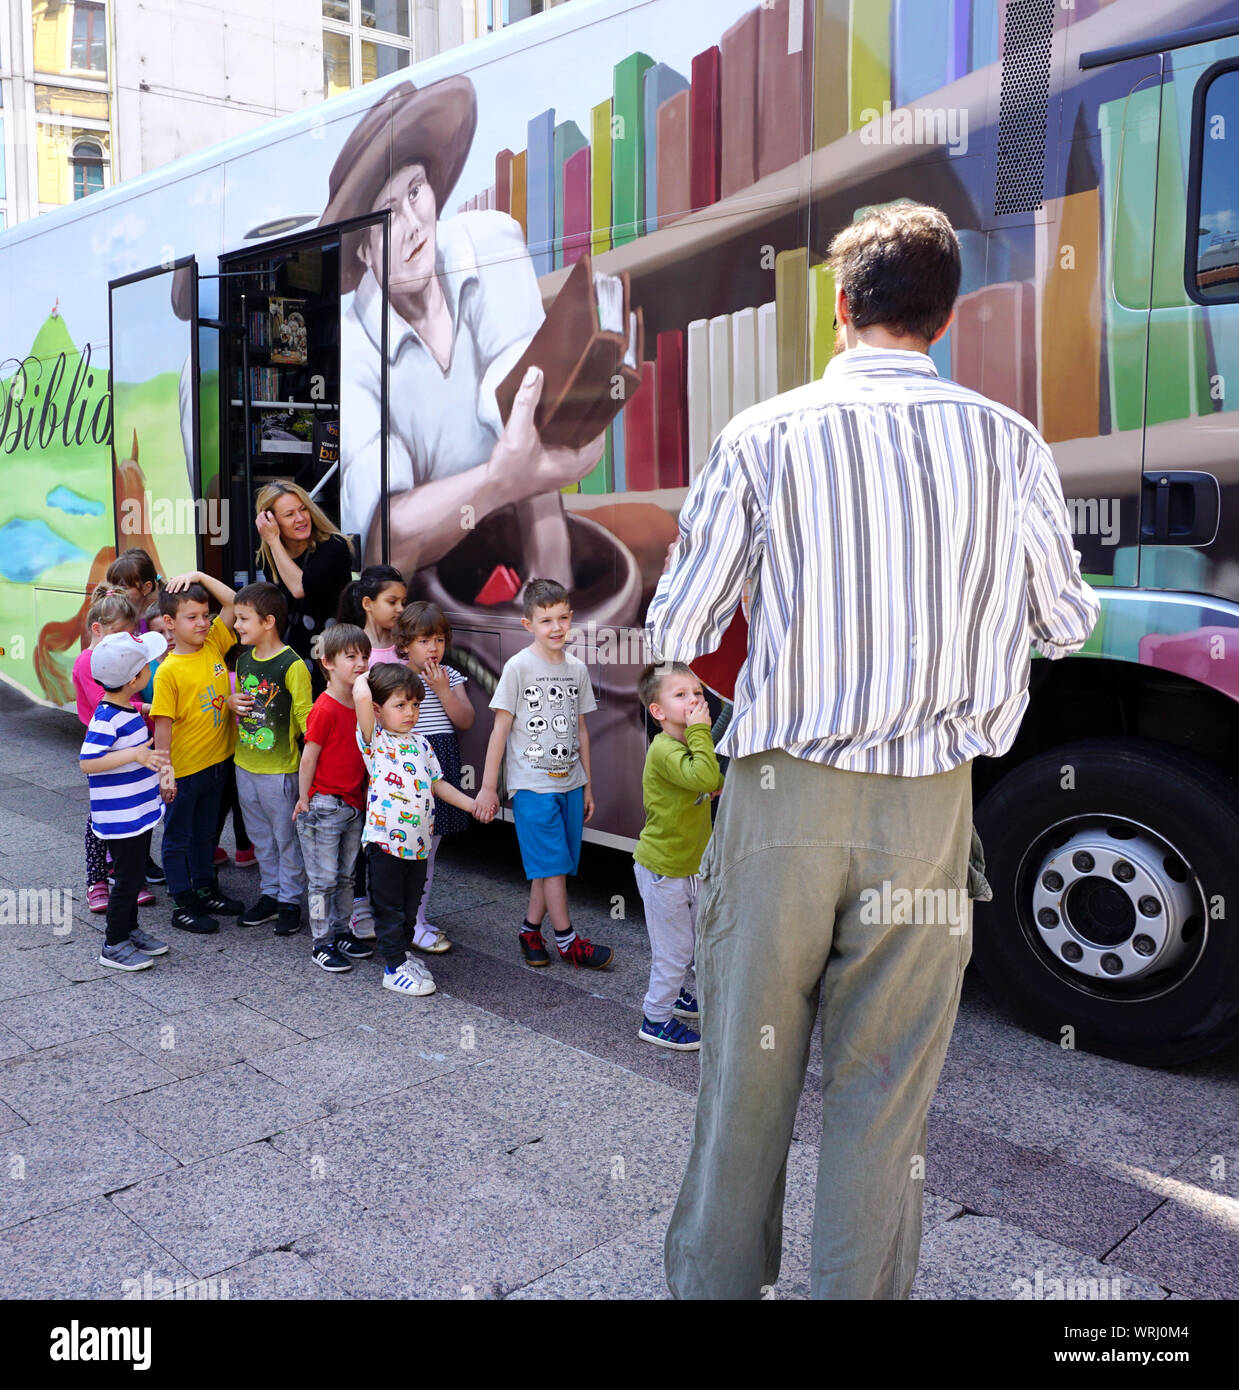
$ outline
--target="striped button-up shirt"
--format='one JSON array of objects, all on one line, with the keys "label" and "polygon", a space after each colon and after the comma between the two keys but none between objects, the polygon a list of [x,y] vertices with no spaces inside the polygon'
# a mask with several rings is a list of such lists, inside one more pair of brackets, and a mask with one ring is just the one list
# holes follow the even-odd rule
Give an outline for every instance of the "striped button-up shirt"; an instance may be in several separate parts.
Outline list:
[{"label": "striped button-up shirt", "polygon": [[820,380],[745,411],[721,433],[681,512],[679,543],[648,610],[647,631],[653,650],[667,660],[690,660],[717,647],[743,593],[748,592],[749,651],[736,683],[733,719],[718,747],[721,754],[743,756],[775,749],[847,770],[914,776],[943,772],[978,755],[999,756],[1011,746],[1026,706],[1031,644],[1052,659],[1081,648],[1099,615],[1098,599],[1083,581],[1051,452],[1034,428],[1018,414],[939,376],[927,354],[856,347],[835,357]]}]

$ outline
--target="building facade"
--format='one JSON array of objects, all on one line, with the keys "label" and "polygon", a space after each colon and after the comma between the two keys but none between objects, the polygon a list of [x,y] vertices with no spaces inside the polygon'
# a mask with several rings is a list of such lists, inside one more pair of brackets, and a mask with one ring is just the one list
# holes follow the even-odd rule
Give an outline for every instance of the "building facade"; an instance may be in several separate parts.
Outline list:
[{"label": "building facade", "polygon": [[339,93],[531,16],[567,0],[267,0],[261,7],[252,0],[0,0],[0,228],[7,227]]}]

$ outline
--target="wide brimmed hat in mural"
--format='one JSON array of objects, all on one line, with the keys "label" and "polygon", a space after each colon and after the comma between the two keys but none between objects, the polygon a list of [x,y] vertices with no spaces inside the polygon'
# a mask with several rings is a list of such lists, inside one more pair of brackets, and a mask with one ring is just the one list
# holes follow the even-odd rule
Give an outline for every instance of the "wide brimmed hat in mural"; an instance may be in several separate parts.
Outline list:
[{"label": "wide brimmed hat in mural", "polygon": [[[319,225],[331,224],[371,212],[382,188],[399,167],[415,162],[422,163],[441,213],[462,171],[475,132],[477,120],[476,94],[471,80],[458,75],[419,89],[407,81],[384,93],[353,130],[335,162],[329,180],[329,199]],[[364,269],[355,251],[341,258],[341,291],[347,293],[356,288]],[[356,248],[361,239],[350,238]]]}]

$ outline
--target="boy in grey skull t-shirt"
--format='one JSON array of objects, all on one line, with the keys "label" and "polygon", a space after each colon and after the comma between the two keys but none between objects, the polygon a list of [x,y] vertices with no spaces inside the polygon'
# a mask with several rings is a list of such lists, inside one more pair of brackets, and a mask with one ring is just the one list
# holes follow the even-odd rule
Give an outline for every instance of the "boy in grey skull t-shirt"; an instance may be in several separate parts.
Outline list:
[{"label": "boy in grey skull t-shirt", "polygon": [[575,965],[600,970],[611,963],[614,952],[608,947],[593,944],[572,929],[568,908],[566,876],[577,871],[584,822],[591,818],[594,806],[590,785],[589,739],[584,716],[597,707],[586,666],[564,649],[571,629],[572,612],[566,589],[551,580],[531,579],[524,592],[522,625],[533,634],[533,643],[506,663],[490,705],[496,714],[475,815],[489,822],[498,810],[498,773],[503,760],[524,868],[531,883],[529,909],[520,934],[521,953],[531,966],[546,966],[550,959],[541,934],[542,920],[549,910],[559,955]]}]

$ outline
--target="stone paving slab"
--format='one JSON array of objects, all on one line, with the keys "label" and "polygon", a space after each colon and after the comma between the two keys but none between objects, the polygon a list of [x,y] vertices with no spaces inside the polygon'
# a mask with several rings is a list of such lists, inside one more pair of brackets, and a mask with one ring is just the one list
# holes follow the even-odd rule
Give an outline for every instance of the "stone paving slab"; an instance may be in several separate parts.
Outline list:
[{"label": "stone paving slab", "polygon": [[92,1107],[44,1124],[11,1131],[0,1139],[0,1229],[74,1205],[84,1199],[116,1190],[145,1177],[177,1167],[176,1159],[107,1108]]},{"label": "stone paving slab", "polygon": [[506,1295],[511,1300],[597,1300],[618,1299],[652,1301],[668,1300],[670,1295],[665,1282],[663,1248],[670,1211],[668,1207],[616,1239],[604,1243]]},{"label": "stone paving slab", "polygon": [[1221,1144],[1211,1144],[1160,1184],[1168,1199],[1106,1256],[1106,1262],[1136,1270],[1183,1295],[1196,1298],[1239,1298],[1239,1153],[1232,1130]]},{"label": "stone paving slab", "polygon": [[0,1133],[6,1133],[12,1130],[24,1127],[27,1122],[14,1110],[0,1101]]},{"label": "stone paving slab", "polygon": [[1100,1258],[1139,1224],[1160,1203],[1161,1197],[1141,1184],[1118,1180],[1114,1174],[1012,1143],[936,1114],[929,1125],[927,1181],[935,1191],[948,1193],[975,1214],[1009,1221],[1033,1233]]},{"label": "stone paving slab", "polygon": [[1103,1264],[1080,1253],[991,1218],[966,1215],[934,1227],[924,1237],[913,1299],[972,1299],[995,1300],[1070,1298],[1091,1303],[1101,1300],[1164,1300],[1167,1290],[1114,1264]]},{"label": "stone paving slab", "polygon": [[1031,1074],[1021,1074],[1014,1081],[1011,1070],[988,1055],[951,1047],[930,1112],[948,1118],[1025,1148],[1041,1150],[1121,1176],[1131,1166],[1166,1172],[1191,1157],[1216,1129],[1216,1121],[1187,1107],[1172,1115],[1148,1109],[1134,1115],[1092,1091],[1077,1088],[1066,1093]]},{"label": "stone paving slab", "polygon": [[315,1123],[299,1125],[271,1138],[272,1147],[370,1210],[438,1212],[443,1202],[451,1203],[459,1189],[492,1173],[501,1177],[511,1172],[510,1152],[537,1136],[537,1129],[519,1118],[500,1118],[452,1094],[428,1096],[426,1083],[397,1094],[365,1103]]},{"label": "stone paving slab", "polygon": [[194,1282],[163,1295],[163,1299],[190,1299],[201,1301],[215,1299],[242,1300],[341,1300],[347,1297],[346,1293],[328,1277],[314,1268],[299,1254],[283,1251],[271,1251],[232,1267],[220,1275]]},{"label": "stone paving slab", "polygon": [[174,1074],[110,1035],[101,1035],[22,1054],[0,1063],[0,1098],[32,1125],[78,1110],[84,1095],[96,1105],[151,1089],[174,1079]]},{"label": "stone paving slab", "polygon": [[30,950],[20,951],[9,948],[0,950],[0,1002],[64,987],[66,978],[46,959],[48,953]]},{"label": "stone paving slab", "polygon": [[139,1182],[112,1197],[113,1203],[196,1276],[213,1275],[290,1243],[296,1238],[362,1212],[340,1184],[314,1178],[306,1166],[293,1161],[265,1143],[258,1143]]},{"label": "stone paving slab", "polygon": [[295,1045],[250,1057],[249,1062],[255,1069],[310,1099],[330,1113],[388,1094],[405,1090],[411,1085],[472,1064],[469,1054],[457,1047],[451,1054],[429,1051],[415,1036],[401,1037],[372,1028],[351,1028],[332,1033],[326,1039],[302,1040]]},{"label": "stone paving slab", "polygon": [[0,1233],[0,1297],[22,1299],[121,1299],[139,1297],[144,1289],[158,1287],[156,1280],[190,1280],[191,1273],[107,1198],[95,1197],[48,1215],[37,1217]]},{"label": "stone paving slab", "polygon": [[76,984],[0,1003],[0,1022],[33,1048],[46,1048],[107,1031],[113,1031],[137,1024],[154,1016],[156,1011],[151,1005],[122,988],[114,978]]},{"label": "stone paving slab", "polygon": [[301,1035],[234,1000],[222,1000],[182,1012],[162,1014],[111,1035],[144,1055],[175,1076],[183,1078],[207,1071],[215,1071],[258,1054],[303,1041]]},{"label": "stone paving slab", "polygon": [[[118,976],[118,984],[122,989],[162,1012],[182,1012],[225,999],[232,999],[247,992],[261,977],[252,967],[231,959],[222,951],[207,959],[187,959],[177,951],[180,940],[168,942],[172,949],[167,956],[157,958],[153,969]],[[166,941],[170,935],[182,936],[175,929],[160,937]]]},{"label": "stone paving slab", "polygon": [[0,1027],[0,1060],[15,1056],[31,1050],[27,1043],[5,1028]]},{"label": "stone paving slab", "polygon": [[405,998],[382,988],[378,974],[362,975],[359,971],[333,976],[313,966],[314,975],[302,984],[281,982],[275,978],[258,976],[238,997],[239,1002],[305,1037],[320,1038],[343,1029],[365,1025],[376,1028],[404,1026],[416,1031],[418,1020],[433,1010],[437,996]]},{"label": "stone paving slab", "polygon": [[113,1103],[106,1107],[184,1163],[237,1149],[323,1114],[323,1107],[303,1094],[278,1084],[244,1062],[178,1081]]},{"label": "stone paving slab", "polygon": [[476,1185],[461,1182],[453,1209],[435,1218],[413,1201],[397,1212],[349,1217],[295,1243],[294,1250],[356,1298],[450,1299],[499,1297],[596,1246],[607,1232],[596,1213],[556,1203],[552,1194],[497,1174]]},{"label": "stone paving slab", "polygon": [[467,946],[457,945],[449,954],[429,960],[438,988],[455,997],[488,1008],[511,1020],[527,1022],[537,1014],[575,1001],[578,997],[578,985],[561,976],[554,966],[533,970],[517,960],[500,959]]}]

